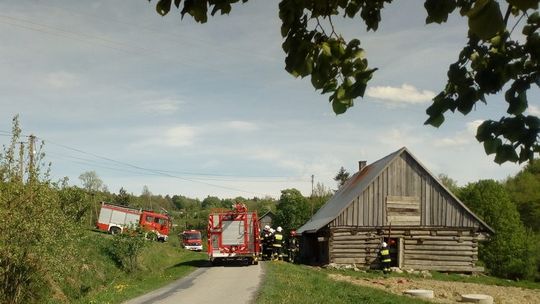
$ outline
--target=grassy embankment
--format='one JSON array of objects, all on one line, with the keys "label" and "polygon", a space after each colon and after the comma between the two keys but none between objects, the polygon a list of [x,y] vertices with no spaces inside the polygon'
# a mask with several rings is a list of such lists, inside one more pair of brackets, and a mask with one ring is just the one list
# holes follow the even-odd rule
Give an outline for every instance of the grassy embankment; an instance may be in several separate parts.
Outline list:
[{"label": "grassy embankment", "polygon": [[392,304],[431,303],[402,296],[398,296],[375,289],[356,286],[352,284],[333,280],[328,277],[329,271],[321,269],[287,263],[278,262],[276,263],[265,263],[266,276],[257,299],[257,304],[273,304],[277,303],[298,304],[304,303],[308,304],[317,303],[368,303]]},{"label": "grassy embankment", "polygon": [[[409,297],[396,295],[372,288],[357,286],[346,282],[336,281],[329,278],[327,274],[340,274],[357,278],[364,278],[373,279],[382,277],[381,272],[357,272],[350,270],[331,270],[277,262],[279,263],[265,263],[266,274],[265,281],[262,285],[257,300],[257,304],[276,303],[353,303],[431,303]],[[512,281],[486,276],[465,276],[457,274],[449,274],[433,272],[432,279],[443,281],[454,281],[503,286],[510,286],[534,289],[540,289],[540,283],[528,281]],[[399,274],[394,274],[390,276],[419,278],[419,275]]]},{"label": "grassy embankment", "polygon": [[[174,237],[167,243],[149,242],[140,257],[138,269],[131,273],[127,273],[119,268],[111,258],[107,250],[112,245],[112,236],[88,231],[80,241],[79,252],[72,259],[80,261],[79,266],[72,269],[70,274],[57,281],[54,295],[49,303],[119,303],[163,286],[172,281],[186,275],[198,267],[206,264],[206,254],[182,250]],[[329,278],[327,274],[336,273],[358,278],[376,278],[382,275],[377,272],[355,272],[351,270],[330,270],[278,262],[276,263],[265,263],[266,276],[259,292],[257,303],[396,303],[427,303],[412,298],[394,295],[377,289],[356,286],[349,283],[336,281]],[[540,283],[521,281],[517,282],[485,276],[464,276],[433,273],[433,279],[447,281],[456,281],[505,286],[511,286],[540,289]],[[415,275],[393,274],[391,276],[410,277]]]},{"label": "grassy embankment", "polygon": [[50,303],[118,303],[166,285],[172,281],[186,275],[206,262],[206,254],[191,252],[180,248],[177,240],[172,239],[168,243],[148,242],[139,258],[138,269],[130,273],[122,271],[109,255],[108,250],[112,243],[112,237],[106,234],[93,232],[89,232],[79,242],[79,252],[75,258],[83,263],[72,269],[69,274],[59,281]]}]

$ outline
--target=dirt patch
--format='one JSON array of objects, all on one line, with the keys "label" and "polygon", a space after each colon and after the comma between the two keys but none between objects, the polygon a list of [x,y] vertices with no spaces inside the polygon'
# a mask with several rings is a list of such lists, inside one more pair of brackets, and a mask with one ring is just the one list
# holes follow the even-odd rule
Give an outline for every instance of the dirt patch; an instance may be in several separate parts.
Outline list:
[{"label": "dirt patch", "polygon": [[329,277],[335,280],[349,282],[357,285],[381,289],[396,294],[403,295],[404,290],[415,289],[422,289],[433,290],[435,298],[429,300],[435,303],[455,303],[461,301],[461,294],[485,294],[493,297],[494,303],[501,304],[540,304],[540,290],[527,289],[515,287],[508,287],[470,283],[440,281],[427,279],[395,278],[394,277],[373,279],[365,278],[355,278],[338,274],[330,274]]}]

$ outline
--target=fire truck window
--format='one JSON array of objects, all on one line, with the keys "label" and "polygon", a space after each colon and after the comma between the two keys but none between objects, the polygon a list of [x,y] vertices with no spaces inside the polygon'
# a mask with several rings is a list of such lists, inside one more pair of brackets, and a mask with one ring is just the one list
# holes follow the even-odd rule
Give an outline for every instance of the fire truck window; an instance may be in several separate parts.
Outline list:
[{"label": "fire truck window", "polygon": [[156,222],[162,225],[166,224],[165,223],[165,219],[160,218],[156,218]]},{"label": "fire truck window", "polygon": [[150,216],[147,216],[146,219],[147,222],[153,222],[154,221],[154,217]]}]

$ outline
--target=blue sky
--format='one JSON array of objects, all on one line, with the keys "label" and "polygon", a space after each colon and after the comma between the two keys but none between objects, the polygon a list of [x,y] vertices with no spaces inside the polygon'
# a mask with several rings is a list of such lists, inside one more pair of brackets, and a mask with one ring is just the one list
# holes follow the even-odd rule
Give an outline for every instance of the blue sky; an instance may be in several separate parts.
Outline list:
[{"label": "blue sky", "polygon": [[[311,193],[311,174],[316,182],[333,189],[336,185],[332,178],[342,166],[352,173],[356,172],[358,160],[375,161],[405,145],[435,176],[443,172],[461,184],[488,178],[500,180],[519,171],[521,167],[514,164],[496,165],[474,138],[475,128],[484,119],[499,119],[507,111],[502,96],[490,97],[487,105],[480,105],[469,115],[447,115],[445,124],[439,129],[423,125],[430,100],[445,84],[447,67],[453,62],[466,40],[466,21],[456,16],[443,25],[425,25],[423,1],[398,1],[385,9],[379,31],[367,33],[361,20],[339,21],[337,26],[347,39],[358,37],[366,51],[370,66],[379,68],[369,85],[365,98],[357,100],[354,107],[342,116],[334,115],[327,97],[315,92],[308,79],[295,79],[284,71],[284,54],[281,49],[280,23],[277,13],[278,1],[254,0],[234,6],[230,15],[211,18],[207,24],[195,24],[188,16],[182,20],[177,10],[162,18],[154,11],[154,1],[122,1],[12,0],[0,2],[0,132],[11,130],[11,118],[18,113],[24,133],[33,134],[45,140],[45,152],[52,163],[53,179],[68,176],[71,184],[80,185],[78,176],[85,171],[95,171],[113,193],[123,187],[138,196],[146,185],[153,194],[177,194],[201,198],[211,195],[222,197],[279,196],[282,189],[296,188],[306,195]],[[531,114],[539,114],[538,89],[534,88],[529,96]],[[0,136],[2,145],[10,139],[6,136]]]}]

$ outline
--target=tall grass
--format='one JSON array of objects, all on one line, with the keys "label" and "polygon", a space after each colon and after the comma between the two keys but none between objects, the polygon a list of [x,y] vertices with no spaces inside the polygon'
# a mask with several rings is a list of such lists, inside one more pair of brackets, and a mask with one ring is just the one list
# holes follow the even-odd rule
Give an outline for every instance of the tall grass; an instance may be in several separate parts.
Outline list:
[{"label": "tall grass", "polygon": [[109,249],[114,243],[110,235],[92,232],[88,232],[79,242],[79,262],[77,267],[72,269],[70,275],[58,281],[54,294],[48,303],[120,303],[125,300],[132,298],[163,286],[172,281],[186,275],[206,262],[206,255],[199,253],[191,252],[180,248],[176,242],[167,243],[149,242],[139,257],[136,271],[128,272],[121,269],[111,256]]}]

